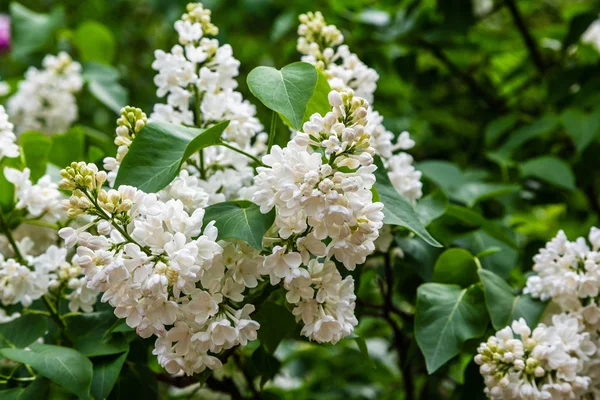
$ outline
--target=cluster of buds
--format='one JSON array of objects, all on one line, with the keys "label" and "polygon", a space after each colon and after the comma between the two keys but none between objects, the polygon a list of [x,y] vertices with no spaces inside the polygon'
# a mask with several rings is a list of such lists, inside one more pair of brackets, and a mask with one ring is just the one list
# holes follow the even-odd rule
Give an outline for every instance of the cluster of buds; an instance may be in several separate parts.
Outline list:
[{"label": "cluster of buds", "polygon": [[[211,23],[211,12],[209,9],[205,9],[201,3],[189,3],[186,8],[187,13],[183,14],[181,19],[186,25],[188,29],[200,32],[205,35],[214,36],[218,35],[218,27]],[[180,36],[180,43],[185,46],[192,43],[192,41],[188,40],[186,36]]]},{"label": "cluster of buds", "polygon": [[310,120],[303,125],[304,132],[299,132],[293,140],[300,145],[309,145],[315,148],[323,148],[325,154],[329,156],[330,165],[346,166],[352,169],[358,168],[360,165],[367,166],[372,164],[375,151],[371,144],[371,135],[365,128],[369,104],[365,99],[354,95],[351,89],[343,92],[333,91],[329,93],[329,101],[333,109],[323,117],[317,114],[311,116]]},{"label": "cluster of buds", "polygon": [[321,12],[309,12],[299,16],[300,23],[298,30],[299,37],[297,46],[299,51],[304,54],[311,54],[317,61],[317,67],[321,69],[325,69],[325,63],[333,57],[335,53],[333,47],[343,44],[344,37],[335,25],[327,25],[325,20]]},{"label": "cluster of buds", "polygon": [[103,171],[99,171],[95,164],[87,164],[84,162],[73,162],[70,166],[60,171],[63,178],[59,183],[59,187],[64,190],[68,190],[72,191],[71,197],[67,200],[63,200],[63,209],[65,209],[69,218],[74,218],[80,215],[85,214],[95,215],[105,219],[116,219],[125,225],[128,220],[128,211],[133,207],[133,198],[135,190],[125,190],[129,187],[124,187],[119,191],[112,189],[107,191],[101,188],[107,178],[107,174]]},{"label": "cluster of buds", "polygon": [[117,135],[114,142],[116,145],[120,146],[124,145],[129,147],[136,134],[137,134],[147,125],[147,116],[141,109],[129,106],[125,106],[120,111],[120,116],[117,120],[117,124],[118,126],[116,130]]}]

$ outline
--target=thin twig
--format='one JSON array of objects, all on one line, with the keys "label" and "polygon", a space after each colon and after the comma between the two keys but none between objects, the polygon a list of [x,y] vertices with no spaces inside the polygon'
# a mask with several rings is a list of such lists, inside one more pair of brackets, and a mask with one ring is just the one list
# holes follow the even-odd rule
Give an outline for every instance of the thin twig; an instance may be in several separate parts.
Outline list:
[{"label": "thin twig", "polygon": [[21,264],[26,265],[26,261],[22,255],[14,238],[2,211],[0,206],[0,230],[4,233],[13,249],[14,254],[14,258]]},{"label": "thin twig", "polygon": [[543,58],[535,41],[528,29],[524,20],[514,0],[505,0],[504,3],[508,8],[517,27],[523,39],[533,61],[540,73],[544,74],[546,67]]},{"label": "thin twig", "polygon": [[393,304],[393,289],[394,285],[393,266],[392,264],[393,260],[391,252],[386,252],[384,265],[386,285],[381,284],[384,301],[384,317],[393,330],[394,336],[394,345],[398,353],[398,358],[399,368],[402,374],[406,400],[415,400],[415,391],[411,368],[407,358],[407,349],[405,337],[400,329],[392,317],[395,307]]},{"label": "thin twig", "polygon": [[420,45],[431,52],[435,57],[447,67],[450,72],[464,83],[471,91],[475,95],[481,98],[489,108],[503,111],[507,108],[503,99],[499,98],[492,94],[475,80],[473,76],[463,71],[455,64],[450,60],[443,50],[434,44],[423,39],[418,41],[419,46]]}]

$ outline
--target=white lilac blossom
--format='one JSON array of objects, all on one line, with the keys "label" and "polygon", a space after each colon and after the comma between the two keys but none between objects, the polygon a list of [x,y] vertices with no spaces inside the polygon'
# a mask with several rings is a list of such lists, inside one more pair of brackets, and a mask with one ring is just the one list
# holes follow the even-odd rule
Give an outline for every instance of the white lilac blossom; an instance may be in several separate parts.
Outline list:
[{"label": "white lilac blossom", "polygon": [[253,105],[243,99],[240,93],[233,90],[238,86],[234,78],[239,74],[239,61],[234,58],[232,48],[227,44],[220,46],[218,40],[210,37],[218,33],[217,27],[211,23],[210,10],[206,9],[199,3],[189,3],[186,12],[175,24],[175,28],[179,34],[179,45],[174,46],[169,53],[159,50],[155,52],[156,59],[152,66],[158,72],[154,81],[158,88],[156,93],[160,97],[167,96],[167,104],[157,104],[150,119],[206,128],[217,122],[227,120],[231,121],[224,134],[224,138],[244,148],[256,134],[262,130],[262,126],[254,115],[256,111]]},{"label": "white lilac blossom", "polygon": [[77,118],[78,112],[75,95],[83,87],[83,80],[81,74],[81,65],[73,60],[67,53],[61,52],[57,56],[47,55],[43,60],[43,69],[38,69],[30,66],[25,75],[25,79],[19,83],[17,92],[8,100],[7,107],[18,133],[30,130],[37,130],[50,135],[65,132]]},{"label": "white lilac blossom", "polygon": [[[302,55],[302,61],[309,62],[324,72],[332,89],[338,91],[353,90],[355,95],[364,98],[372,104],[379,76],[375,70],[365,65],[356,54],[351,53],[348,46],[342,44],[344,39],[338,28],[333,25],[328,25],[320,12],[310,13],[300,15],[299,35],[297,49]],[[406,153],[393,154],[398,150],[408,150],[414,146],[414,142],[410,138],[408,132],[402,132],[394,143],[394,134],[385,128],[383,124],[383,117],[370,107],[366,119],[365,130],[371,135],[371,145],[382,159],[389,172],[390,179],[400,194],[413,204],[422,196],[420,179],[422,174],[414,169],[412,157]]]},{"label": "white lilac blossom", "polygon": [[560,231],[534,258],[534,275],[529,276],[524,291],[533,297],[552,301],[550,309],[557,310],[557,314],[548,317],[549,323],[538,325],[532,333],[523,320],[513,322],[512,328],[506,327],[480,346],[476,359],[486,383],[486,392],[491,399],[574,399],[586,394],[600,395],[599,373],[600,355],[597,349],[600,344],[600,308],[598,302],[600,275],[598,271],[600,242],[600,230],[592,227],[588,237],[591,247],[583,237],[573,242],[568,240],[564,232]]},{"label": "white lilac blossom", "polygon": [[525,400],[542,399],[574,399],[586,393],[591,383],[591,378],[582,374],[585,364],[596,351],[596,346],[590,339],[590,334],[584,331],[584,327],[577,318],[564,314],[553,315],[551,325],[539,324],[532,332],[523,318],[513,322],[511,327],[504,328],[479,346],[475,361],[480,367],[480,371],[484,378],[486,387],[484,392],[492,399],[521,399]]},{"label": "white lilac blossom", "polygon": [[13,158],[18,157],[20,153],[19,148],[15,142],[16,140],[16,136],[14,133],[14,127],[12,123],[10,123],[8,115],[5,110],[3,106],[0,105],[0,162],[4,158]]},{"label": "white lilac blossom", "polygon": [[[221,121],[231,121],[223,134],[223,139],[250,154],[257,155],[265,150],[266,134],[261,134],[263,127],[256,117],[256,108],[233,89],[238,86],[235,78],[239,73],[239,61],[234,58],[231,46],[219,44],[218,40],[210,37],[218,34],[218,29],[211,21],[211,13],[199,3],[189,3],[185,14],[174,24],[179,36],[179,43],[168,52],[157,49],[152,67],[158,72],[154,79],[159,97],[166,97],[166,104],[156,104],[150,117],[150,121],[162,121],[200,128],[207,128]],[[188,171],[173,182],[177,189],[167,191],[183,193],[189,199],[188,193],[200,185],[208,197],[208,204],[226,200],[251,197],[253,190],[252,185],[253,169],[249,164],[249,159],[228,148],[218,146],[205,149],[192,157],[186,165]],[[204,193],[200,202],[194,201],[195,206],[204,206]],[[201,179],[198,185],[191,176],[196,176]]]},{"label": "white lilac blossom", "polygon": [[600,230],[594,227],[590,229],[589,237],[590,247],[585,239],[581,237],[572,242],[568,240],[564,232],[560,231],[534,258],[533,270],[537,273],[528,278],[525,293],[530,293],[533,297],[552,301],[561,307],[562,311],[580,312],[583,318],[590,319],[589,323],[597,324],[600,316],[596,311],[598,304],[597,300],[600,293],[600,242]]},{"label": "white lilac blossom", "polygon": [[[265,259],[260,273],[269,275],[271,284],[283,282],[288,302],[295,305],[293,313],[304,322],[302,333],[319,342],[335,342],[351,333],[357,321],[354,315],[354,285],[352,277],[342,278],[331,259],[335,258],[351,271],[375,250],[374,243],[383,225],[382,203],[373,202],[371,188],[375,181],[373,158],[374,150],[370,143],[370,135],[365,129],[368,102],[350,92],[332,91],[328,97],[333,110],[325,115],[314,114],[286,147],[273,146],[271,153],[262,158],[265,167],[258,167],[255,182],[257,189],[252,199],[264,213],[276,208],[275,227],[267,234],[271,253]],[[315,259],[327,256],[328,261],[321,263]]]},{"label": "white lilac blossom", "polygon": [[[192,374],[222,366],[217,356],[222,351],[255,339],[259,324],[250,318],[255,306],[247,303],[239,307],[234,306],[244,300],[244,290],[257,286],[262,258],[257,251],[244,244],[216,242],[217,230],[211,222],[203,228],[204,209],[198,208],[189,214],[180,200],[160,201],[156,194],[147,194],[127,185],[107,191],[101,188],[108,175],[92,164],[74,163],[62,172],[61,188],[74,191],[71,198],[63,203],[70,218],[85,214],[93,217],[93,222],[79,229],[64,228],[59,232],[69,248],[78,245],[74,261],[82,268],[87,288],[103,292],[102,301],[107,302],[115,308],[115,316],[122,318],[142,337],[157,336],[154,353],[168,372]],[[86,231],[92,224],[96,227],[97,236]]]},{"label": "white lilac blossom", "polygon": [[294,305],[293,314],[304,323],[301,333],[311,339],[321,343],[329,342],[335,344],[342,338],[351,334],[358,322],[354,314],[355,302],[356,297],[354,293],[354,281],[351,276],[342,278],[333,261],[329,260],[322,263],[315,259],[311,259],[306,268],[295,268],[292,273],[285,278],[284,287],[287,291],[285,300]]},{"label": "white lilac blossom", "polygon": [[7,82],[1,81],[0,82],[0,97],[6,96],[6,95],[10,93],[10,86]]},{"label": "white lilac blossom", "polygon": [[600,19],[596,19],[596,20],[592,22],[583,34],[582,33],[581,40],[582,42],[590,44],[596,48],[596,50],[600,51]]}]

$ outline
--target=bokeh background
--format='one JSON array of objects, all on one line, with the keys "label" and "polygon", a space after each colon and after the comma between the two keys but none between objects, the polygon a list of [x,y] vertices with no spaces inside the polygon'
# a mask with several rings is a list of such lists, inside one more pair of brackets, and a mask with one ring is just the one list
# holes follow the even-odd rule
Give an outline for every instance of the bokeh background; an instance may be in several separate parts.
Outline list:
[{"label": "bokeh background", "polygon": [[[412,152],[423,175],[426,194],[439,187],[452,201],[472,209],[517,241],[518,248],[512,249],[492,238],[484,226],[444,216],[428,227],[432,235],[446,245],[460,245],[475,253],[493,245],[503,250],[483,260],[516,287],[522,286],[538,248],[563,228],[572,237],[585,234],[598,220],[600,209],[600,142],[600,52],[600,2],[589,0],[428,0],[391,1],[333,0],[325,1],[207,0],[202,3],[213,11],[213,22],[220,28],[219,41],[230,44],[241,63],[238,89],[257,106],[260,120],[267,126],[271,114],[248,92],[245,77],[258,64],[280,67],[300,59],[296,49],[297,16],[303,12],[321,10],[328,22],[339,26],[351,50],[380,74],[374,106],[385,118],[386,127],[397,134],[407,129],[418,143]],[[119,77],[105,88],[110,96],[150,112],[156,99],[152,65],[154,49],[170,49],[178,39],[172,25],[184,11],[186,1],[160,0],[22,0],[18,5],[0,0],[0,13],[12,16],[12,46],[0,55],[0,78],[14,90],[29,65],[40,66],[43,55],[65,50],[81,63],[98,63]],[[375,268],[362,273],[359,289],[359,336],[367,339],[370,361],[352,340],[336,346],[316,346],[304,341],[287,340],[280,346],[265,398],[315,399],[405,399],[397,354],[401,344],[390,324],[367,307],[360,307],[361,301],[377,302],[380,271]],[[411,339],[411,320],[397,322],[407,336],[407,352],[418,394],[422,398],[481,398],[480,379],[467,352],[432,376],[426,376],[421,355]],[[393,282],[395,302],[410,315],[417,285],[428,279],[439,251],[422,245],[417,239],[409,238],[403,243],[404,257],[397,260],[397,272]],[[86,89],[79,94],[80,124],[111,139],[117,114]],[[126,371],[130,379],[120,381],[118,393],[121,398],[151,398],[160,394],[183,398],[190,396],[157,384],[155,376]],[[233,395],[198,392],[207,399]],[[472,350],[477,343],[466,344]]]}]

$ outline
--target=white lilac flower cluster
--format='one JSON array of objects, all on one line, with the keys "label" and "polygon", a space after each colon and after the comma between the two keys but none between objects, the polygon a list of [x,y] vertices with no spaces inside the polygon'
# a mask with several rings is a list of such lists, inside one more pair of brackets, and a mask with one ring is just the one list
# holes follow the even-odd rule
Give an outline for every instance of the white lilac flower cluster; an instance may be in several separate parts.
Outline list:
[{"label": "white lilac flower cluster", "polygon": [[[93,218],[91,223],[79,229],[63,228],[59,233],[69,247],[77,246],[75,260],[83,270],[87,287],[103,292],[102,301],[107,302],[115,308],[115,315],[122,319],[142,337],[157,336],[154,353],[169,373],[183,372],[191,374],[220,367],[222,363],[216,356],[222,351],[255,339],[260,325],[249,317],[255,307],[249,303],[239,307],[234,305],[244,300],[243,291],[258,284],[258,268],[262,260],[257,251],[243,244],[216,242],[217,230],[210,222],[202,230],[204,211],[201,207],[188,214],[181,201],[173,199],[164,202],[159,200],[156,194],[147,194],[127,185],[106,191],[101,187],[108,177],[105,171],[99,171],[94,164],[74,163],[60,172],[64,179],[60,183],[61,188],[72,191],[72,196],[63,203],[69,216],[74,217],[85,214]],[[95,225],[97,236],[86,230]]]},{"label": "white lilac flower cluster", "polygon": [[589,334],[577,318],[564,314],[553,315],[551,325],[539,324],[532,332],[523,318],[513,322],[511,327],[504,328],[479,346],[475,361],[479,365],[486,384],[485,392],[491,399],[577,399],[589,389],[591,378],[581,374],[584,370],[585,364],[596,351],[596,346],[591,340]]},{"label": "white lilac flower cluster", "polygon": [[[379,76],[376,71],[364,64],[356,54],[350,52],[348,46],[343,44],[344,37],[335,25],[328,25],[320,12],[310,13],[300,15],[299,36],[296,50],[303,54],[302,61],[309,62],[324,72],[332,89],[339,91],[351,89],[357,95],[372,103]],[[422,195],[421,172],[416,170],[413,165],[413,159],[409,154],[402,152],[394,155],[394,151],[411,149],[415,143],[410,138],[408,132],[402,132],[394,143],[394,134],[386,129],[383,124],[383,117],[375,110],[369,108],[365,130],[369,132],[371,137],[371,144],[374,148],[376,153],[381,156],[389,172],[390,179],[395,188],[410,202],[414,204]]]},{"label": "white lilac flower cluster", "polygon": [[16,139],[16,135],[14,133],[14,125],[10,123],[8,115],[5,110],[3,106],[0,105],[0,162],[4,158],[13,158],[18,157],[20,153],[18,145],[15,143]]},{"label": "white lilac flower cluster", "polygon": [[[155,78],[158,97],[167,97],[167,104],[156,104],[150,117],[150,121],[162,121],[200,128],[206,128],[225,120],[230,121],[223,135],[224,139],[248,153],[255,155],[265,152],[266,134],[262,133],[263,127],[256,117],[256,108],[233,89],[237,87],[235,78],[239,73],[239,61],[234,58],[232,48],[227,44],[220,46],[218,40],[210,37],[218,34],[218,28],[211,23],[211,13],[199,3],[189,3],[185,14],[175,24],[180,44],[173,47],[171,52],[156,50],[153,68],[159,72]],[[252,191],[250,187],[254,173],[248,158],[224,147],[214,146],[200,152],[187,162],[187,167],[170,187],[163,197],[173,196],[179,199],[197,197],[192,202],[195,207],[201,207],[228,199],[249,198]],[[198,192],[205,192],[200,195],[194,195]]]},{"label": "white lilac flower cluster", "polygon": [[[600,345],[600,257],[600,230],[593,227],[588,236],[591,248],[583,237],[573,242],[569,241],[564,232],[560,231],[534,258],[533,270],[536,274],[529,276],[524,292],[544,301],[551,300],[550,309],[555,312],[550,321],[535,328],[532,335],[523,321],[513,322],[512,330],[508,327],[499,332],[480,347],[476,361],[480,366],[486,382],[486,392],[492,399],[567,399],[578,398],[585,393],[600,397],[600,352],[596,350]],[[513,338],[513,332],[521,337]]]},{"label": "white lilac flower cluster", "polygon": [[61,52],[57,56],[47,55],[43,60],[43,69],[38,69],[30,66],[25,75],[25,79],[19,83],[17,92],[9,99],[7,105],[8,111],[19,133],[30,130],[42,131],[48,135],[65,132],[77,118],[78,112],[75,95],[83,87],[83,79],[81,75],[81,65],[73,60],[67,53]]},{"label": "white lilac flower cluster", "polygon": [[[13,168],[5,167],[2,172],[6,180],[14,185],[15,202],[13,212],[19,215],[22,221],[15,229],[3,223],[2,229],[11,229],[11,238],[15,241],[11,244],[5,231],[0,231],[0,303],[4,306],[20,303],[27,308],[33,302],[54,289],[61,287],[70,289],[70,293],[66,296],[69,301],[69,308],[74,312],[80,310],[90,312],[98,294],[83,287],[79,266],[66,261],[68,252],[53,245],[58,239],[56,229],[58,222],[65,219],[65,215],[62,211],[60,201],[62,197],[57,185],[53,183],[49,175],[44,175],[35,182],[30,179],[31,172],[27,167],[23,171]],[[4,157],[15,158],[21,152],[14,142],[13,128],[4,109],[0,105],[0,159]]]},{"label": "white lilac flower cluster", "polygon": [[375,181],[373,158],[374,150],[370,143],[370,135],[365,128],[368,102],[349,91],[331,91],[328,98],[333,110],[325,115],[314,114],[284,149],[274,145],[270,154],[263,156],[264,167],[258,167],[255,182],[257,190],[252,198],[264,214],[275,208],[276,214],[274,232],[269,236],[277,236],[268,240],[273,253],[265,258],[262,273],[269,275],[272,285],[284,280],[288,301],[295,305],[294,314],[306,324],[302,332],[315,341],[336,341],[350,333],[357,322],[354,313],[353,279],[349,276],[343,280],[332,261],[320,263],[315,260],[323,257],[334,258],[351,271],[375,250],[374,243],[383,224],[383,203],[373,202],[371,189]]}]

